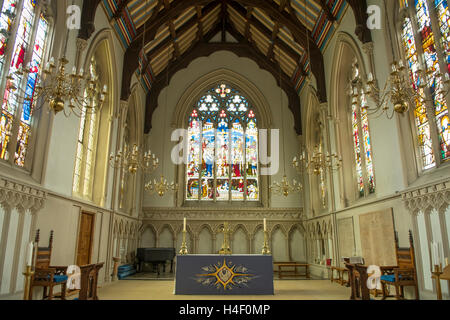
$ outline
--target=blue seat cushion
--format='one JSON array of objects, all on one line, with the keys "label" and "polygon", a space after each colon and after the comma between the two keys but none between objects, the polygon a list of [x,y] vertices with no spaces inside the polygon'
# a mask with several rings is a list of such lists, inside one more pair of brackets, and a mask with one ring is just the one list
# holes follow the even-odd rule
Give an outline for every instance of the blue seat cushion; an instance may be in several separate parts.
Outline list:
[{"label": "blue seat cushion", "polygon": [[124,272],[132,270],[134,270],[134,266],[130,265],[123,265],[118,268],[118,272]]},{"label": "blue seat cushion", "polygon": [[[381,278],[382,281],[390,282],[394,283],[395,281],[395,275],[382,275]],[[399,279],[401,279],[402,278],[400,274]]]},{"label": "blue seat cushion", "polygon": [[54,282],[56,283],[60,283],[68,280],[68,276],[66,275],[55,275],[54,278]]}]

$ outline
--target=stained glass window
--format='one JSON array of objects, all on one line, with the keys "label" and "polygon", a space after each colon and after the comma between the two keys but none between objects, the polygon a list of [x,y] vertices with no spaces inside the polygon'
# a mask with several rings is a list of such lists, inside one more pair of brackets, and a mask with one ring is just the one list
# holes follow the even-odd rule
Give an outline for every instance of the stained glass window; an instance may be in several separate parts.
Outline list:
[{"label": "stained glass window", "polygon": [[450,133],[447,126],[448,122],[448,110],[444,94],[444,88],[442,76],[440,76],[440,68],[433,31],[431,25],[431,20],[428,6],[425,0],[415,0],[418,24],[418,30],[421,36],[424,55],[424,59],[427,71],[427,76],[428,84],[435,108],[437,125],[439,133],[439,140],[442,159],[446,160],[450,158],[450,141],[449,137]]},{"label": "stained glass window", "polygon": [[0,75],[3,75],[3,70],[9,37],[12,30],[12,25],[14,17],[15,19],[17,9],[16,4],[18,0],[4,0],[0,16]]},{"label": "stained glass window", "polygon": [[375,193],[375,183],[373,165],[372,147],[371,143],[367,107],[367,99],[361,84],[360,71],[357,62],[353,66],[353,75],[351,83],[352,93],[352,111],[351,115],[352,125],[352,135],[355,158],[355,166],[357,187],[360,198],[366,196],[366,189],[368,194]]},{"label": "stained glass window", "polygon": [[[402,25],[402,43],[405,50],[405,57],[410,70],[410,77],[414,88],[422,99],[416,99],[415,112],[415,120],[422,161],[422,167],[427,170],[436,166],[436,159],[446,161],[450,159],[450,133],[448,109],[446,98],[446,90],[443,77],[450,71],[450,52],[449,48],[450,34],[449,25],[450,17],[447,0],[414,0],[414,9],[416,16],[417,24],[413,24],[409,16],[405,18]],[[422,68],[419,60],[419,50],[423,55],[423,68],[427,72],[424,80],[416,72]],[[433,30],[431,14],[435,14],[439,30]],[[426,99],[424,88],[429,89],[430,99]],[[439,149],[439,155],[434,154],[433,150]],[[437,136],[433,133],[435,125],[437,130]],[[418,34],[418,38],[414,38],[414,34]],[[441,44],[437,42],[436,37],[440,40]],[[439,57],[444,57],[440,62]],[[429,9],[429,5],[435,6]],[[418,39],[419,45],[415,40]]]},{"label": "stained glass window", "polygon": [[207,92],[204,96],[200,98],[189,117],[188,132],[188,149],[186,173],[186,200],[215,201],[259,201],[259,183],[258,130],[256,115],[249,102],[239,91],[225,84],[221,84]]},{"label": "stained glass window", "polygon": [[[78,138],[73,187],[73,192],[78,195],[90,198],[92,193],[93,173],[95,162],[95,147],[97,144],[98,128],[98,114],[88,112],[86,107],[83,109],[80,121],[80,126]],[[94,57],[92,57],[89,69],[91,78],[96,78],[98,75],[97,65]],[[94,99],[93,104],[99,103]],[[96,107],[95,105],[89,107]]]},{"label": "stained glass window", "polygon": [[[415,122],[418,134],[418,143],[420,147],[423,168],[428,169],[435,166],[435,159],[433,151],[428,118],[426,106],[423,100],[415,99],[415,108],[414,112],[415,118]],[[421,79],[417,72],[420,68],[411,20],[407,18],[403,21],[402,32],[402,36],[403,46],[405,50],[405,56],[410,72],[410,77],[414,88],[419,94],[419,96],[424,97],[423,89],[420,85],[424,79]]]},{"label": "stained glass window", "polygon": [[447,72],[450,72],[450,14],[448,6],[448,0],[434,0],[435,5],[438,16],[439,25],[440,29],[441,37],[441,41],[445,56],[447,60]]},{"label": "stained glass window", "polygon": [[[17,166],[24,167],[30,138],[33,115],[33,110],[36,104],[35,97],[35,90],[41,71],[41,67],[44,57],[46,39],[49,31],[49,24],[44,16],[37,0],[23,0],[22,5],[22,10],[18,10],[17,6],[20,2],[16,0],[4,0],[0,17],[0,74],[6,78],[3,95],[0,119],[0,159],[13,161]],[[30,68],[28,74],[21,72],[23,68]],[[13,149],[13,158],[10,160],[10,153]],[[15,33],[14,40],[9,36]],[[16,17],[19,11],[20,16]],[[13,138],[13,131],[16,135]]]}]

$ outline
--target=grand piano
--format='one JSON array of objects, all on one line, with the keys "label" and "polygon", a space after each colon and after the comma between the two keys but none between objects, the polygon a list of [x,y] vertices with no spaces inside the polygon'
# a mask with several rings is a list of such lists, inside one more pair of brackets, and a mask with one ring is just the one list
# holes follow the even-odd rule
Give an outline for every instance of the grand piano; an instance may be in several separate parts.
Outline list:
[{"label": "grand piano", "polygon": [[165,272],[165,266],[167,261],[171,261],[171,273],[173,273],[173,262],[176,255],[175,248],[137,248],[137,255],[139,270],[141,273],[143,269],[143,263],[152,263],[153,267],[157,269],[158,277],[160,274],[160,266],[163,265],[163,272]]}]

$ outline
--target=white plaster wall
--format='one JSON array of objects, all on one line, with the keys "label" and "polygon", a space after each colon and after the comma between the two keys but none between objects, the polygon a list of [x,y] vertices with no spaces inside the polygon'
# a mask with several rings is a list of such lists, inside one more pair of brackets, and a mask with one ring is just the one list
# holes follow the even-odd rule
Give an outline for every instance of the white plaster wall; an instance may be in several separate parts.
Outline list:
[{"label": "white plaster wall", "polygon": [[301,262],[305,262],[306,260],[306,241],[302,233],[297,229],[291,233],[290,240],[290,248],[291,252],[290,252],[292,260],[294,261]]},{"label": "white plaster wall", "polygon": [[247,235],[243,229],[239,228],[234,232],[232,240],[232,250],[233,254],[248,254],[249,252],[248,243],[248,239]]},{"label": "white plaster wall", "polygon": [[156,247],[156,236],[154,232],[151,228],[146,228],[141,237],[141,242],[140,247],[143,248],[151,248]]},{"label": "white plaster wall", "polygon": [[200,254],[212,254],[213,252],[213,246],[212,235],[208,228],[203,228],[201,232],[199,233],[198,238],[198,248],[197,253]]},{"label": "white plaster wall", "polygon": [[171,231],[170,231],[168,227],[165,227],[162,231],[159,236],[159,247],[162,248],[172,248],[174,243],[173,239],[173,235]]},{"label": "white plaster wall", "polygon": [[281,229],[277,228],[272,234],[271,245],[272,243],[272,250],[273,260],[276,262],[282,262],[289,261],[289,258],[287,252],[286,243],[286,239],[285,235]]},{"label": "white plaster wall", "polygon": [[263,229],[259,229],[255,234],[253,245],[253,253],[255,254],[259,254],[263,251],[262,250],[264,243],[264,234]]}]

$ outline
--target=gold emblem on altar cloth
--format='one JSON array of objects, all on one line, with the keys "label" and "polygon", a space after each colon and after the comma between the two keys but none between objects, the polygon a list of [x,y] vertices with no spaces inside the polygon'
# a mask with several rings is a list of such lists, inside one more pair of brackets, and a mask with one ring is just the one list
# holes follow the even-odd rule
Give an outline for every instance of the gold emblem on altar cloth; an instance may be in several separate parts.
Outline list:
[{"label": "gold emblem on altar cloth", "polygon": [[241,266],[234,265],[231,261],[224,259],[222,264],[220,261],[217,265],[213,265],[202,267],[203,271],[208,272],[206,273],[197,275],[197,281],[206,286],[214,286],[218,289],[231,290],[235,287],[244,286],[252,280],[255,276],[255,275],[248,273],[248,268]]}]

